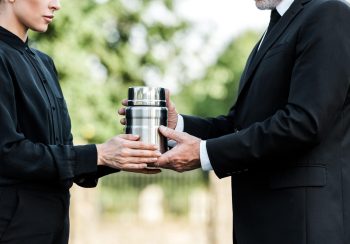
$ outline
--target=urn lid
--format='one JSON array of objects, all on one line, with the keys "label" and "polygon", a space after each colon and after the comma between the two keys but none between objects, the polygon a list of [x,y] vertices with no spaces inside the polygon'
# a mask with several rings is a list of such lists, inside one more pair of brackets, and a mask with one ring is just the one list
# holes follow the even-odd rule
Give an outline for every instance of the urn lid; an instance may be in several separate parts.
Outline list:
[{"label": "urn lid", "polygon": [[166,89],[159,87],[134,86],[136,87],[129,87],[128,92],[128,106],[153,106],[166,107],[165,90]]}]

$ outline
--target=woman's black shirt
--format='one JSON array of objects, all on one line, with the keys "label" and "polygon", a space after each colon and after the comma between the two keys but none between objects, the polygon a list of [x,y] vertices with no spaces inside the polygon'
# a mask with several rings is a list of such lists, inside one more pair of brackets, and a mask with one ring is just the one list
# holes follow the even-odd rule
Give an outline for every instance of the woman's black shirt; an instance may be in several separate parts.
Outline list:
[{"label": "woman's black shirt", "polygon": [[0,186],[21,184],[28,185],[33,184],[69,188],[73,181],[82,186],[91,187],[96,185],[98,176],[102,176],[97,171],[97,153],[95,145],[74,146],[72,142],[71,125],[67,107],[59,84],[55,67],[51,58],[45,54],[28,46],[28,41],[24,43],[20,38],[0,26]]}]

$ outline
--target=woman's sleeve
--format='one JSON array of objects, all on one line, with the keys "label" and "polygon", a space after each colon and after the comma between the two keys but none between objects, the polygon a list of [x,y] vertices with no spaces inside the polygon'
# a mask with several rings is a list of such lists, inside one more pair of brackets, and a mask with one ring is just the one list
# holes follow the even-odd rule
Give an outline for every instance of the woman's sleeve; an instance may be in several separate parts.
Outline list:
[{"label": "woman's sleeve", "polygon": [[13,81],[13,72],[9,67],[4,59],[0,57],[0,176],[9,179],[18,179],[28,181],[45,181],[56,182],[65,181],[81,175],[92,173],[97,171],[97,151],[95,145],[85,145],[81,146],[65,145],[46,145],[42,143],[38,143],[28,140],[25,136],[18,128],[16,96]]}]

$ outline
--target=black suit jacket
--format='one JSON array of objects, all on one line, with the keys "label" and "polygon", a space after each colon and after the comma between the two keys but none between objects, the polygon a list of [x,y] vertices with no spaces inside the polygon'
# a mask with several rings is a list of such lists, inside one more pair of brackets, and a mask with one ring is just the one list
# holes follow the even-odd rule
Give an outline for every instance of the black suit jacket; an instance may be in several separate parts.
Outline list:
[{"label": "black suit jacket", "polygon": [[291,6],[272,31],[265,39],[253,60],[248,59],[249,68],[244,71],[241,80],[238,98],[228,115],[215,118],[203,119],[184,115],[185,128],[186,132],[207,140],[207,151],[214,170],[218,177],[232,176],[233,208],[235,232],[238,244],[350,244],[350,49],[350,8],[347,3],[337,0],[295,0]]}]

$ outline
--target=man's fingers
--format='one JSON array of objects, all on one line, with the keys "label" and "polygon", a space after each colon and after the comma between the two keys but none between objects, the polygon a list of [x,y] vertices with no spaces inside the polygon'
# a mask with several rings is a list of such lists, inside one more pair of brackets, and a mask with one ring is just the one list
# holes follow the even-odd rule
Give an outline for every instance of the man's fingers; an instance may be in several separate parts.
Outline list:
[{"label": "man's fingers", "polygon": [[171,151],[169,151],[165,153],[160,156],[154,164],[157,167],[164,168],[168,168],[168,166],[170,159],[171,155]]},{"label": "man's fingers", "polygon": [[123,118],[121,120],[120,118],[120,122],[122,125],[126,125],[126,120],[127,119]]},{"label": "man's fingers", "polygon": [[169,89],[165,89],[166,104],[169,105],[170,103],[170,93]]},{"label": "man's fingers", "polygon": [[122,105],[127,106],[128,104],[128,100],[127,99],[123,99],[122,101]]},{"label": "man's fingers", "polygon": [[170,91],[167,89],[165,89],[166,101],[167,107],[170,108],[174,108],[175,106],[175,105],[172,101],[171,103],[170,96]]},{"label": "man's fingers", "polygon": [[169,139],[173,140],[177,142],[181,142],[183,139],[183,134],[182,132],[178,132],[174,130],[164,126],[160,126],[159,129],[159,130],[161,133],[162,134]]},{"label": "man's fingers", "polygon": [[125,115],[125,108],[119,108],[118,110],[118,114],[121,115]]}]

